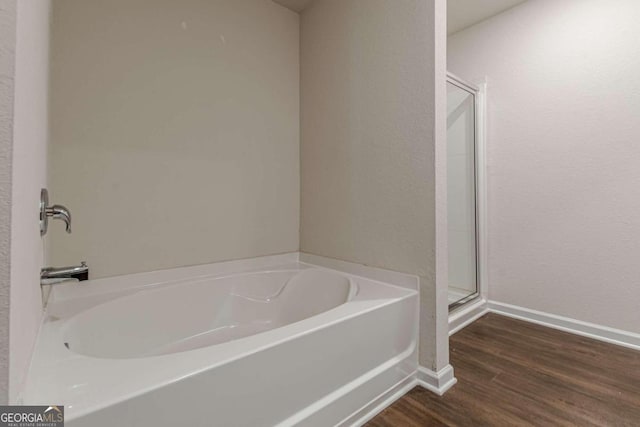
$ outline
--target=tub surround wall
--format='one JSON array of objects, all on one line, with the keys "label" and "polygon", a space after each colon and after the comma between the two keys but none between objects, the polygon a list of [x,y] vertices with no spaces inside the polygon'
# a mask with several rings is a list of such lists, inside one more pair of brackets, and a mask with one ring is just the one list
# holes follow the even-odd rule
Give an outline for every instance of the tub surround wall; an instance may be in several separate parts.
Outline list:
[{"label": "tub surround wall", "polygon": [[268,0],[175,1],[171,0],[108,1],[57,0],[54,4],[52,66],[52,121],[51,200],[66,205],[73,213],[73,234],[67,236],[57,222],[52,224],[52,263],[59,266],[87,260],[94,278],[287,252],[299,249],[299,15]]},{"label": "tub surround wall", "polygon": [[305,252],[383,268],[426,275],[433,271],[424,262],[432,257],[434,237],[434,186],[425,179],[433,173],[433,87],[427,84],[424,74],[433,75],[433,66],[427,55],[417,53],[429,49],[426,30],[416,34],[415,28],[425,20],[426,8],[420,1],[409,0],[403,8],[393,1],[322,0],[314,3],[302,13],[301,70],[302,80],[301,197],[301,249]]},{"label": "tub surround wall", "polygon": [[44,240],[40,237],[38,212],[41,188],[47,186],[48,102],[50,0],[20,0],[17,4],[13,141],[11,237],[10,354],[10,389],[9,400],[14,403],[23,387],[42,317],[42,299],[39,273],[44,264]]},{"label": "tub surround wall", "polygon": [[[446,171],[435,166],[447,164],[442,147],[436,147],[436,140],[446,145],[445,1],[341,0],[321,0],[311,3],[301,14],[301,98],[301,250],[312,254],[421,276],[420,363],[437,372],[448,364],[446,278]],[[438,108],[444,113],[437,118]]]},{"label": "tub surround wall", "polygon": [[16,0],[0,0],[0,218],[4,219],[0,223],[0,405],[8,404],[9,382],[9,341],[10,299],[10,252],[11,230],[11,185],[13,133],[14,91],[15,50],[16,28]]},{"label": "tub surround wall", "polygon": [[637,196],[640,185],[640,123],[636,117],[640,107],[640,29],[640,3],[634,0],[619,0],[613,5],[605,0],[541,0],[526,2],[504,13],[449,37],[448,62],[450,71],[470,81],[482,81],[487,76],[490,93],[488,100],[488,199],[491,215],[488,225],[490,232],[488,265],[490,282],[490,299],[503,306],[511,305],[636,333],[640,333],[639,288],[640,200]]}]

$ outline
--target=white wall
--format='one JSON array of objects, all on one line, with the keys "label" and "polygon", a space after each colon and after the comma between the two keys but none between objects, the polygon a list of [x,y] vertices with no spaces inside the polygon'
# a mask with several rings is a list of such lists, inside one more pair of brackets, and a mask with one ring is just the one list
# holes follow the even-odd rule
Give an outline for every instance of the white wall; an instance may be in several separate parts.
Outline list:
[{"label": "white wall", "polygon": [[64,234],[62,223],[51,223],[51,255],[54,266],[88,261],[93,278],[299,250],[299,15],[269,0],[182,0],[115,0],[111,1],[58,0],[54,1],[52,60],[52,95],[51,202],[67,205],[73,215],[73,235]]},{"label": "white wall", "polygon": [[490,299],[633,332],[640,333],[640,121],[637,116],[640,108],[640,2],[633,0],[536,0],[525,3],[449,38],[448,69],[469,81],[488,79],[488,122],[489,271]]},{"label": "white wall", "polygon": [[14,109],[12,187],[10,333],[10,401],[14,401],[22,387],[26,375],[42,317],[42,301],[39,272],[43,265],[44,246],[39,227],[39,211],[40,191],[47,183],[49,32],[50,2],[46,0],[20,0],[17,5]]},{"label": "white wall", "polygon": [[13,129],[14,88],[15,49],[16,27],[16,0],[0,0],[0,219],[0,283],[0,405],[6,405],[8,401],[9,375],[10,275],[11,206],[11,197]]},{"label": "white wall", "polygon": [[[440,369],[448,363],[446,321],[446,260],[446,198],[440,199],[442,211],[437,212],[437,198],[446,192],[437,190],[436,182],[446,188],[446,175],[436,178],[436,163],[446,161],[436,146],[436,134],[446,144],[446,123],[444,2],[380,0],[317,0],[302,13],[301,70],[302,80],[301,199],[301,248],[304,252],[418,275],[422,277],[421,302],[421,364],[431,369]],[[442,63],[434,62],[434,56],[442,53]],[[436,247],[445,253],[439,259],[436,255]],[[445,245],[437,244],[436,239],[443,236]],[[436,25],[437,14],[444,24]],[[437,52],[437,42],[441,42],[442,50]],[[443,111],[442,117],[436,117],[437,111]],[[438,332],[438,323],[445,328]]]}]

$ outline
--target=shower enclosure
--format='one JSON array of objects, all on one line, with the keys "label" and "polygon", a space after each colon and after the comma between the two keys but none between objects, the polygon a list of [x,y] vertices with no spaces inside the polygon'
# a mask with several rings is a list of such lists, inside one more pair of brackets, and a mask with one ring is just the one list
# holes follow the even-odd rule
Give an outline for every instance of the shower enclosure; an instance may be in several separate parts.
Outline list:
[{"label": "shower enclosure", "polygon": [[448,270],[449,280],[448,297],[450,310],[457,308],[479,296],[480,287],[479,254],[479,223],[478,190],[479,152],[478,148],[479,136],[479,89],[449,73],[447,80],[447,151],[448,227]]}]

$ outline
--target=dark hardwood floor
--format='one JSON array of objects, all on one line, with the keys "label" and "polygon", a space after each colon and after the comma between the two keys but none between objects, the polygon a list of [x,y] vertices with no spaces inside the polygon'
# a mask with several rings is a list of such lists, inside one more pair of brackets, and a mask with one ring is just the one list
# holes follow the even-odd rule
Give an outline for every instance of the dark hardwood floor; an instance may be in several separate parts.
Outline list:
[{"label": "dark hardwood floor", "polygon": [[441,398],[420,387],[415,388],[368,423],[367,427],[414,426],[624,426],[640,426],[640,352],[489,313],[450,338],[451,360],[458,383]]}]

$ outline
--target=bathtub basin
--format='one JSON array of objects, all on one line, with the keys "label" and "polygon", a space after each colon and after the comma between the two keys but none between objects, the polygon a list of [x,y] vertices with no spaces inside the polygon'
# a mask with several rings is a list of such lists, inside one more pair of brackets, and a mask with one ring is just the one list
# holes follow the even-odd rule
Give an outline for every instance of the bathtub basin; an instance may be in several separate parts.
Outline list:
[{"label": "bathtub basin", "polygon": [[24,404],[64,404],[67,426],[218,426],[312,426],[353,425],[364,409],[398,385],[413,379],[417,365],[417,291],[303,263],[291,255],[194,267],[90,281],[85,285],[60,285],[53,290],[36,347],[24,394]]},{"label": "bathtub basin", "polygon": [[104,303],[76,315],[69,320],[64,337],[64,345],[73,352],[93,357],[106,358],[148,357],[191,350],[214,345],[253,335],[299,321],[327,311],[347,302],[356,292],[357,287],[349,278],[334,272],[318,269],[303,270],[290,270],[243,274],[230,277],[201,279],[136,294]]}]

